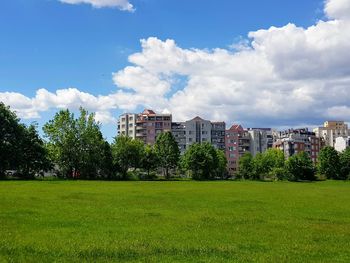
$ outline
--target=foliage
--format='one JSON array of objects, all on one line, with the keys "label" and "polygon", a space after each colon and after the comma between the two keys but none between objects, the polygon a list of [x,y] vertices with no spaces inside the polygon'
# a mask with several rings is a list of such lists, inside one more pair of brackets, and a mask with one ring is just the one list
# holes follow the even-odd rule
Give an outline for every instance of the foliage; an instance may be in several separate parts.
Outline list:
[{"label": "foliage", "polygon": [[220,161],[215,148],[210,143],[206,142],[201,144],[197,143],[192,144],[182,157],[182,165],[186,170],[191,171],[193,179],[198,180],[203,180],[214,179],[218,172],[218,170],[222,169],[223,160]]},{"label": "foliage", "polygon": [[350,179],[350,148],[346,148],[340,155],[340,174],[342,179]]},{"label": "foliage", "polygon": [[251,153],[249,152],[245,152],[239,159],[239,170],[237,174],[238,179],[239,178],[246,179],[250,179],[254,171],[253,157]]},{"label": "foliage", "polygon": [[150,172],[154,170],[158,167],[159,161],[158,155],[157,154],[152,146],[148,145],[145,146],[143,157],[142,160],[142,168],[146,170],[147,172],[147,179],[152,178],[151,176],[150,178]]},{"label": "foliage", "polygon": [[139,140],[135,140],[129,137],[125,136],[119,136],[115,138],[115,139],[112,145],[112,151],[113,159],[116,170],[120,173],[123,180],[128,179],[127,173],[130,168],[134,168],[135,169],[141,167],[144,153],[144,146],[143,142]]},{"label": "foliage", "polygon": [[226,157],[225,152],[219,149],[216,149],[216,155],[218,160],[217,169],[217,175],[219,178],[226,179],[228,174],[227,171],[227,161]]},{"label": "foliage", "polygon": [[158,135],[154,147],[154,149],[157,155],[158,155],[160,167],[162,167],[165,178],[168,179],[170,178],[169,170],[172,169],[176,168],[178,164],[180,156],[180,151],[177,143],[174,137],[171,132],[163,132]]},{"label": "foliage", "polygon": [[106,170],[104,170],[105,161],[110,157],[103,155],[108,153],[108,149],[106,152],[106,145],[104,140],[98,123],[96,123],[94,114],[90,114],[82,108],[80,108],[80,114],[79,118],[75,119],[74,114],[68,110],[62,110],[55,115],[54,118],[44,125],[43,129],[48,142],[47,146],[52,160],[58,167],[61,176],[68,178],[82,178],[91,179],[95,178],[99,175],[103,177],[107,176],[100,173]]},{"label": "foliage", "polygon": [[11,111],[9,107],[7,107],[2,103],[0,103],[0,177],[5,177],[5,170],[15,170],[17,175],[26,178],[32,178],[37,174],[44,172],[50,168],[50,163],[47,157],[47,153],[42,140],[37,133],[36,126],[32,125],[28,127],[20,123],[15,113]]},{"label": "foliage", "polygon": [[342,177],[340,173],[340,160],[338,152],[332,147],[328,146],[327,146],[320,150],[318,160],[318,164],[317,169],[318,167],[318,173],[325,176],[329,179],[342,179]]},{"label": "foliage", "polygon": [[286,162],[286,171],[288,175],[288,179],[292,181],[307,180],[311,181],[316,179],[315,176],[315,170],[312,161],[310,157],[307,153],[302,151],[290,157]]}]

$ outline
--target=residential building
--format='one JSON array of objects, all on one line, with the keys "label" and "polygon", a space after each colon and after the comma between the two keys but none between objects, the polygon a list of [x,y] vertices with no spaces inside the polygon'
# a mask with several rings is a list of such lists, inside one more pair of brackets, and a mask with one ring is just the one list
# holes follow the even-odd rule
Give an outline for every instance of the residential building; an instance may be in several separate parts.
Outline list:
[{"label": "residential building", "polygon": [[191,120],[189,120],[185,122],[186,139],[186,150],[191,144],[195,143],[210,142],[211,144],[211,132],[212,126],[210,121],[209,120],[205,120],[197,116]]},{"label": "residential building", "polygon": [[230,129],[226,130],[225,137],[225,148],[226,148],[225,152],[228,164],[227,165],[229,174],[234,175],[238,170],[239,162],[239,158],[245,153],[250,151],[250,137],[248,131],[244,130],[241,125],[233,124]]},{"label": "residential building", "polygon": [[225,122],[211,122],[211,142],[212,144],[216,149],[225,150],[225,134],[226,126]]},{"label": "residential building", "polygon": [[154,145],[156,138],[161,132],[171,131],[172,115],[170,114],[156,114],[153,110],[145,109],[143,112],[137,115],[136,124],[136,138],[142,140],[146,144]]},{"label": "residential building", "polygon": [[173,122],[171,125],[171,131],[179,147],[179,149],[182,155],[186,150],[186,128],[185,123],[181,122]]},{"label": "residential building", "polygon": [[273,144],[273,140],[272,131],[270,128],[249,128],[248,131],[250,138],[250,150],[251,154],[255,157],[258,153],[262,153],[266,151],[268,148],[272,148]]},{"label": "residential building", "polygon": [[323,127],[319,127],[314,129],[314,131],[317,137],[321,138],[323,141],[325,146],[330,146],[335,147],[336,138],[341,137],[346,138],[350,136],[350,132],[347,124],[343,121],[326,121]]},{"label": "residential building", "polygon": [[335,148],[338,152],[343,152],[345,149],[350,147],[350,137],[345,138],[343,137],[338,137],[337,139],[336,137]]},{"label": "residential building", "polygon": [[136,124],[137,114],[127,113],[120,115],[118,122],[118,136],[121,135],[130,137],[134,139],[136,138]]},{"label": "residential building", "polygon": [[274,142],[274,147],[279,149],[283,151],[286,158],[288,158],[299,152],[303,151],[308,153],[313,162],[316,164],[320,149],[320,140],[313,131],[311,132],[306,128],[302,129],[290,129],[279,133],[279,137],[275,143]]}]

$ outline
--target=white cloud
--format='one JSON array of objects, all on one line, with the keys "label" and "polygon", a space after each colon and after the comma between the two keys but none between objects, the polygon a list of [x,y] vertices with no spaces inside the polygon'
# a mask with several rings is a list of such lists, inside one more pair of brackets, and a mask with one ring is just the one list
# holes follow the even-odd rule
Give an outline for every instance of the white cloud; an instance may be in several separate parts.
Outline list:
[{"label": "white cloud", "polygon": [[[293,24],[250,32],[248,40],[242,40],[244,48],[234,49],[219,49],[208,50],[180,48],[173,39],[163,41],[153,37],[141,41],[142,50],[129,57],[130,65],[113,74],[113,79],[118,88],[115,93],[104,96],[96,96],[74,89],[58,90],[53,93],[41,88],[32,99],[17,93],[0,93],[0,99],[14,108],[24,117],[40,116],[40,112],[53,108],[77,108],[81,105],[92,111],[96,111],[96,118],[105,123],[115,121],[110,110],[117,109],[133,112],[138,106],[150,107],[160,112],[171,111],[175,120],[186,120],[197,115],[214,120],[225,120],[229,125],[233,122],[243,122],[248,125],[266,125],[270,126],[283,125],[313,124],[324,119],[341,117],[349,121],[350,97],[350,20],[336,8],[343,6],[347,10],[349,1],[331,0],[326,3],[325,12],[332,20],[321,21],[307,28],[299,27]],[[178,87],[177,83],[183,83],[183,87]]]},{"label": "white cloud", "polygon": [[326,15],[330,18],[335,19],[350,19],[350,1],[348,0],[326,0],[325,11]]},{"label": "white cloud", "polygon": [[59,0],[60,2],[70,4],[89,4],[96,8],[101,8],[105,7],[118,8],[121,10],[132,12],[135,11],[135,10],[132,4],[127,0]]}]

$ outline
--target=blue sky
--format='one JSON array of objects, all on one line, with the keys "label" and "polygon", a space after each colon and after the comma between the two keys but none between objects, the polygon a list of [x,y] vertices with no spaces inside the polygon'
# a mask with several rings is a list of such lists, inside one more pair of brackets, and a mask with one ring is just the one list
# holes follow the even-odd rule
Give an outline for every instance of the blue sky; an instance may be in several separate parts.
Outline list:
[{"label": "blue sky", "polygon": [[[63,3],[57,0],[13,0],[2,2],[0,10],[0,86],[1,100],[10,105],[19,112],[29,106],[21,100],[32,100],[40,88],[52,93],[60,89],[74,88],[80,91],[95,96],[108,96],[115,93],[119,90],[132,96],[138,95],[137,84],[114,79],[111,74],[123,71],[128,66],[141,67],[144,71],[156,74],[160,82],[166,79],[171,88],[164,92],[160,91],[160,97],[170,99],[175,93],[184,88],[198,77],[179,69],[169,69],[172,73],[159,71],[155,73],[144,65],[128,61],[129,56],[143,51],[139,40],[154,37],[163,45],[167,39],[175,40],[175,46],[184,51],[201,51],[212,56],[216,49],[227,50],[232,56],[236,52],[229,46],[242,40],[248,42],[248,49],[252,40],[247,37],[248,33],[272,27],[283,28],[290,23],[305,30],[312,26],[318,25],[318,21],[345,20],[336,9],[331,15],[324,11],[325,2],[321,0],[269,0],[219,1],[187,0],[129,0],[136,11],[131,12],[109,7],[96,8],[89,4],[73,4]],[[228,106],[239,99],[225,103],[225,112],[220,112],[220,101],[198,106],[188,110],[191,114],[202,115],[209,118],[217,118],[221,115],[226,122],[240,122],[247,125],[258,126],[264,125],[276,126],[315,125],[327,116],[303,117],[297,118],[298,114],[293,114],[289,117],[281,113],[280,117],[273,115],[265,113],[260,118],[249,116],[229,116]],[[39,110],[39,114],[19,114],[25,122],[37,121],[41,124],[46,122],[61,106],[57,105],[43,110]],[[123,112],[132,110],[132,106],[124,107],[118,104],[107,109],[103,108],[101,112],[108,112],[115,117]],[[113,121],[106,121],[102,128],[106,137],[110,138],[117,132]],[[348,115],[348,102],[326,102],[328,108],[341,107],[345,112],[340,118]],[[160,110],[171,110],[175,107],[173,102],[169,101],[154,107]],[[135,104],[136,111],[151,104],[137,98]],[[330,77],[332,83],[342,81],[349,76],[346,71],[340,78]],[[181,120],[187,117],[182,111],[174,116]],[[282,77],[290,84],[291,79],[282,72]],[[293,94],[301,88],[295,87]],[[87,107],[96,110],[89,103]],[[331,0],[339,3],[344,0]],[[17,98],[20,93],[24,98]],[[140,92],[141,97],[147,94]],[[213,76],[221,74],[213,72]],[[310,105],[314,109],[318,105]],[[217,84],[212,84],[214,90]],[[312,93],[308,91],[306,96]]]}]

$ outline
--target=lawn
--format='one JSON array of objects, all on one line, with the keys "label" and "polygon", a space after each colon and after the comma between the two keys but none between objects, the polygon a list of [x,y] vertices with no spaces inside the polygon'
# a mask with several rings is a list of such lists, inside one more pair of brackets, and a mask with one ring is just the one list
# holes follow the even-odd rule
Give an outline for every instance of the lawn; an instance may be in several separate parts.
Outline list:
[{"label": "lawn", "polygon": [[0,186],[0,261],[25,262],[109,262],[250,262],[350,262],[350,183],[330,181],[313,183],[215,182],[111,182],[89,181],[1,181]]}]

